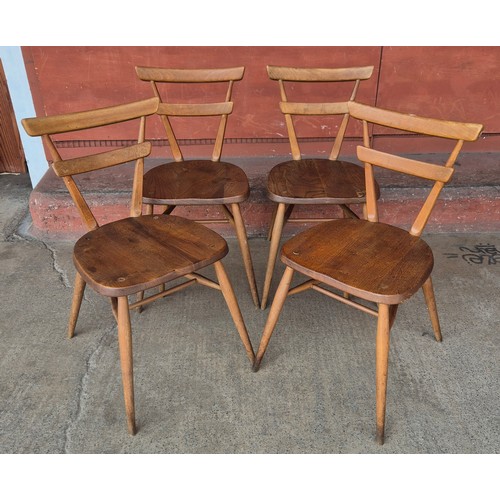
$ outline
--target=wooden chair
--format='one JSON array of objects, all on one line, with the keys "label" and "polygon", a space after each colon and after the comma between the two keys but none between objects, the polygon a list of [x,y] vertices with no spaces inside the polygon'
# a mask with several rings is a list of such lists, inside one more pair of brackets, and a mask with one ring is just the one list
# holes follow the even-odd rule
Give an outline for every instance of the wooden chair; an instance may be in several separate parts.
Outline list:
[{"label": "wooden chair", "polygon": [[[348,101],[338,102],[291,102],[284,86],[321,83],[333,83],[332,91],[337,86],[354,84],[349,100],[353,101],[356,97],[360,82],[371,77],[374,66],[343,68],[298,68],[267,66],[269,79],[278,80],[281,98],[280,109],[284,113],[293,160],[280,163],[271,169],[267,182],[268,197],[276,203],[269,230],[270,247],[261,303],[262,310],[266,307],[283,228],[287,222],[306,223],[324,221],[326,218],[289,218],[295,205],[339,205],[343,212],[344,217],[359,217],[348,205],[365,203],[364,171],[362,167],[351,162],[338,160],[349,121]],[[300,149],[296,130],[294,126],[293,116],[310,116],[312,115],[329,116],[342,115],[341,121],[328,158],[303,158]],[[314,97],[314,89],[309,85],[310,91]]]},{"label": "wooden chair", "polygon": [[[437,342],[442,340],[432,283],[433,255],[431,249],[420,237],[440,192],[453,173],[453,166],[464,142],[477,140],[483,125],[438,120],[408,115],[351,102],[349,108],[350,115],[363,121],[364,145],[356,147],[358,157],[366,166],[367,220],[355,219],[340,219],[322,223],[292,238],[283,245],[281,259],[286,267],[268,316],[253,369],[258,370],[281,311],[286,297],[305,290],[312,289],[377,317],[376,354],[376,407],[377,439],[382,445],[384,433],[390,328],[394,322],[398,306],[422,288]],[[378,217],[373,166],[435,181],[429,194],[409,231],[379,222]],[[455,145],[445,165],[437,165],[382,152],[370,146],[368,123],[419,134],[454,140]],[[295,271],[310,278],[307,282],[290,289],[290,284]],[[375,303],[376,307],[369,307],[359,302],[357,298]]]},{"label": "wooden chair", "polygon": [[[89,231],[75,243],[73,258],[76,269],[76,277],[68,331],[69,338],[73,337],[86,284],[102,295],[111,299],[112,309],[118,324],[118,337],[126,413],[129,433],[133,435],[136,431],[133,379],[132,341],[129,309],[138,307],[195,283],[199,283],[221,291],[225,299],[249,358],[253,362],[254,354],[237,301],[221,260],[228,252],[226,241],[216,233],[206,227],[180,217],[165,215],[141,215],[144,158],[150,154],[152,143],[144,141],[146,117],[157,112],[159,99],[151,99],[105,108],[56,116],[24,119],[22,123],[27,133],[32,136],[42,136],[53,159],[52,168],[64,182]],[[130,217],[99,226],[74,179],[74,175],[114,166],[132,161],[136,161]],[[63,160],[54,135],[109,125],[128,121],[140,118],[138,142],[105,152]],[[129,305],[128,297],[181,277],[188,281]],[[195,272],[213,263],[219,283],[210,280]]]},{"label": "wooden chair", "polygon": [[[161,89],[173,90],[174,86],[186,89],[187,84],[198,84],[200,96],[207,96],[214,86],[228,84],[224,102],[191,102],[187,103],[171,102],[174,98],[160,104],[157,112],[163,123],[174,161],[157,166],[145,174],[143,199],[147,213],[153,213],[155,205],[165,205],[165,213],[171,213],[176,206],[203,205],[220,205],[226,218],[198,221],[205,224],[212,223],[230,222],[235,229],[239,244],[248,281],[254,304],[259,308],[259,300],[252,260],[245,227],[241,213],[240,204],[249,198],[249,184],[245,172],[235,165],[220,160],[224,141],[227,119],[233,108],[231,97],[234,81],[241,80],[244,72],[244,67],[217,69],[173,69],[142,67],[136,67],[137,76],[142,80],[150,82],[155,95],[162,100]],[[185,160],[172,125],[173,119],[179,117],[201,118],[207,124],[207,117],[220,117],[211,160],[197,159]]]}]

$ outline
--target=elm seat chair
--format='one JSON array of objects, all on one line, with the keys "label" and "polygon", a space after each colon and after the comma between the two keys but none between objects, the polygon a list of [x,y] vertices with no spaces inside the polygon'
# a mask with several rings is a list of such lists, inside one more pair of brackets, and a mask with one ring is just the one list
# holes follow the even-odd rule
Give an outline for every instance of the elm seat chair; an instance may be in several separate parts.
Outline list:
[{"label": "elm seat chair", "polygon": [[[177,206],[220,205],[226,218],[198,221],[202,223],[214,223],[229,222],[234,226],[238,240],[248,281],[254,304],[259,308],[259,300],[252,260],[245,226],[241,213],[240,204],[249,198],[249,183],[245,172],[236,165],[221,161],[221,157],[228,115],[232,113],[233,107],[231,96],[234,82],[243,79],[244,67],[212,69],[177,69],[142,67],[137,66],[136,71],[138,78],[151,83],[154,94],[161,102],[157,112],[163,124],[174,161],[170,161],[152,169],[145,174],[143,199],[147,213],[153,213],[155,205],[165,206],[165,213],[171,213]],[[211,159],[184,159],[172,122],[180,117],[192,117],[191,122],[208,130],[209,117],[219,117],[217,132]],[[200,95],[184,99],[192,102],[178,103],[173,92],[182,92],[194,83],[195,87]],[[206,102],[213,93],[217,93],[221,84],[226,90],[224,100],[220,102]]]},{"label": "elm seat chair", "polygon": [[[23,119],[22,124],[30,136],[42,136],[53,159],[52,168],[64,182],[88,230],[75,244],[73,255],[76,277],[68,331],[69,338],[73,337],[85,288],[87,284],[99,294],[110,298],[113,312],[117,321],[123,388],[128,429],[131,435],[136,433],[133,375],[132,336],[129,310],[138,307],[195,283],[203,284],[221,291],[226,301],[248,356],[253,363],[254,354],[237,301],[221,260],[228,253],[227,242],[215,232],[193,221],[171,215],[141,215],[144,158],[150,154],[152,143],[145,141],[145,119],[157,111],[159,99],[152,98],[142,101],[56,116]],[[130,217],[99,226],[74,179],[74,175],[114,166],[135,161]],[[139,121],[139,135],[137,143],[100,153],[62,160],[55,137],[61,138],[59,134],[127,122],[131,120]],[[129,303],[129,297],[182,277],[188,280],[136,303]],[[195,272],[213,264],[219,284]]]},{"label": "elm seat chair", "polygon": [[[308,289],[312,289],[377,317],[376,352],[376,407],[377,441],[383,445],[384,433],[390,329],[394,322],[398,306],[422,288],[432,324],[436,340],[442,340],[432,283],[433,255],[431,248],[420,237],[440,192],[453,173],[453,166],[464,142],[477,140],[483,125],[439,120],[408,115],[351,102],[348,107],[351,116],[363,121],[364,146],[357,146],[357,156],[366,166],[367,219],[339,219],[319,224],[292,238],[283,245],[281,259],[286,267],[271,307],[263,333],[253,369],[258,370],[281,311],[286,297]],[[434,181],[433,186],[409,231],[378,221],[374,166]],[[438,165],[387,153],[370,146],[368,123],[413,133],[453,140],[454,147],[445,165]],[[290,284],[295,271],[311,279],[291,289]],[[374,303],[376,307],[368,307],[355,299],[362,299]]]},{"label": "elm seat chair", "polygon": [[[289,218],[296,205],[339,205],[343,212],[344,217],[359,217],[349,206],[355,204],[365,205],[364,169],[360,165],[339,159],[340,154],[349,121],[348,101],[334,102],[291,102],[291,92],[298,96],[299,87],[303,90],[308,90],[311,96],[315,95],[316,83],[327,85],[330,92],[337,90],[336,95],[344,93],[347,87],[351,92],[349,101],[353,101],[356,97],[361,81],[369,79],[373,72],[373,66],[342,68],[296,68],[276,66],[267,66],[269,79],[278,81],[281,99],[280,107],[285,119],[292,156],[292,160],[280,163],[272,168],[268,175],[267,184],[268,197],[276,203],[269,230],[270,247],[260,308],[265,309],[267,303],[284,224],[291,222],[307,223],[325,221],[326,217],[313,219]],[[323,116],[326,123],[336,116],[340,122],[335,138],[325,138],[333,141],[333,145],[328,158],[302,158],[297,131],[294,125],[294,117],[315,116]]]}]

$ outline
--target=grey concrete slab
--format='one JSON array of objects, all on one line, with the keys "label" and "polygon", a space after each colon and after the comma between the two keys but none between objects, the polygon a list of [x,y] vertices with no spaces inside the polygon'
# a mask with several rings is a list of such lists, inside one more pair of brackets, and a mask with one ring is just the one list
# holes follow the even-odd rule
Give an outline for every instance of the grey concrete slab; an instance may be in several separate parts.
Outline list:
[{"label": "grey concrete slab", "polygon": [[[132,438],[126,431],[115,323],[108,302],[88,289],[73,340],[65,338],[74,272],[71,259],[72,241],[40,241],[26,237],[16,211],[16,230],[0,241],[0,453],[157,453],[296,453],[301,454],[392,453],[496,453],[500,452],[499,345],[500,234],[425,235],[435,254],[434,282],[444,339],[441,344],[435,342],[422,295],[416,295],[399,308],[391,340],[385,446],[375,443],[374,318],[309,291],[288,299],[259,372],[253,373],[220,293],[207,288],[193,287],[147,306],[142,314],[132,313],[138,434]],[[255,349],[269,311],[258,311],[252,304],[236,240],[229,240],[230,252],[224,261],[238,298]],[[264,239],[251,239],[250,244],[260,289],[263,281],[268,244]],[[3,227],[12,228],[12,214],[0,211]],[[278,266],[273,291],[283,267]]]},{"label": "grey concrete slab", "polygon": [[0,176],[0,241],[5,240],[12,235],[28,212],[28,201],[31,190],[31,183],[28,174],[20,174],[2,173]]}]

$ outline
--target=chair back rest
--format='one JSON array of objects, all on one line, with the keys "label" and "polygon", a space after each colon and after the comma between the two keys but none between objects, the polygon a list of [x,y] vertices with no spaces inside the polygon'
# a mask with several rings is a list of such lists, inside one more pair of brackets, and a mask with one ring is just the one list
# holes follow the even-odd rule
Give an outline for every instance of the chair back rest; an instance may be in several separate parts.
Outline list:
[{"label": "chair back rest", "polygon": [[[212,69],[179,69],[159,68],[136,66],[136,72],[139,79],[150,82],[155,96],[160,99],[160,104],[157,112],[161,119],[164,126],[169,144],[175,161],[183,161],[183,156],[171,123],[170,117],[196,117],[219,116],[220,120],[212,154],[212,161],[219,161],[222,151],[228,115],[232,113],[233,107],[231,97],[234,82],[243,79],[244,67],[239,67]],[[160,85],[167,84],[203,84],[207,85],[216,83],[226,83],[225,100],[220,102],[186,103],[173,102],[169,97],[163,98],[160,92]]]},{"label": "chair back rest", "polygon": [[[27,118],[22,120],[23,127],[30,136],[41,136],[52,157],[51,165],[56,175],[62,178],[72,198],[75,203],[86,226],[90,230],[97,228],[98,224],[88,205],[73,178],[74,175],[80,174],[114,166],[136,160],[132,193],[131,216],[140,216],[142,211],[142,182],[144,167],[144,158],[151,153],[151,143],[145,141],[145,131],[146,117],[153,114],[157,111],[159,101],[156,97],[150,99],[98,109],[45,117]],[[59,134],[112,125],[129,121],[140,118],[138,141],[134,144],[95,154],[79,156],[75,158],[63,159],[58,148],[58,141],[53,137]]]},{"label": "chair back rest", "polygon": [[[270,79],[278,81],[281,95],[280,110],[284,113],[293,160],[301,160],[301,154],[292,116],[297,115],[343,115],[329,158],[334,161],[338,158],[349,121],[349,114],[347,103],[355,99],[361,82],[370,78],[373,72],[373,66],[342,68],[298,68],[275,66],[267,66],[268,75]],[[332,83],[341,82],[354,82],[353,88],[348,101],[323,103],[309,102],[291,102],[286,94],[285,82],[307,83],[322,82]]]},{"label": "chair back rest", "polygon": [[[457,122],[416,116],[378,108],[354,102],[349,102],[349,112],[351,116],[363,122],[363,130],[364,146],[357,146],[357,155],[359,160],[364,162],[365,166],[367,219],[371,221],[378,221],[378,215],[373,166],[377,166],[394,171],[434,181],[434,184],[411,228],[410,233],[416,236],[420,236],[425,227],[432,210],[443,187],[450,180],[454,170],[454,164],[465,141],[475,141],[479,136],[483,128],[481,124]],[[368,124],[378,125],[410,133],[452,140],[454,145],[450,154],[444,165],[420,161],[381,151],[372,146],[368,129]]]}]

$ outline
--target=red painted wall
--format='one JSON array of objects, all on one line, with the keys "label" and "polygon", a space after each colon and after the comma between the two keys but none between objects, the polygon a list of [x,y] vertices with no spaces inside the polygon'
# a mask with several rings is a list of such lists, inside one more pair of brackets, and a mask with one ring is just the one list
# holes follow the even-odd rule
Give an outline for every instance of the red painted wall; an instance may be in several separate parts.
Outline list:
[{"label": "red painted wall", "polygon": [[[284,121],[278,107],[279,96],[277,84],[267,78],[266,65],[342,67],[357,65],[375,65],[374,76],[361,86],[358,98],[361,102],[434,117],[483,123],[485,127],[483,137],[473,145],[466,145],[464,151],[492,152],[500,150],[500,47],[22,47],[37,115],[61,113],[115,104],[152,96],[150,85],[137,79],[133,66],[141,65],[190,68],[199,67],[222,67],[245,65],[244,79],[235,85],[233,97],[236,106],[228,123],[227,136],[230,140],[223,152],[224,157],[272,157],[285,155],[289,152]],[[382,140],[386,140],[396,149],[433,152],[434,144],[385,137],[382,130],[376,130]],[[207,138],[207,128],[181,124],[179,138]],[[319,118],[300,124],[300,129],[309,137],[319,137],[323,132]],[[165,138],[159,121],[152,121],[147,135],[151,138]],[[325,148],[323,143],[309,142],[307,154],[318,154]],[[118,131],[116,138],[130,138],[136,136],[135,127]],[[329,94],[319,83],[315,91],[319,101]],[[101,138],[96,131],[84,135],[80,132],[75,139]],[[347,133],[352,137],[360,136],[359,125],[353,124]],[[168,157],[168,150],[156,147],[152,156]],[[326,134],[335,135],[335,125],[326,129]]]}]

